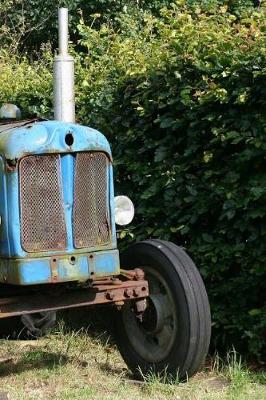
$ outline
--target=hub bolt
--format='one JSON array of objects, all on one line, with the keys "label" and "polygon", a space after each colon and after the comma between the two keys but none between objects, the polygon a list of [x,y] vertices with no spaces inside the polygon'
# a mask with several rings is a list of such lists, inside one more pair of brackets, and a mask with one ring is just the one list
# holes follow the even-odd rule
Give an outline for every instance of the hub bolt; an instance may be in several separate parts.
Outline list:
[{"label": "hub bolt", "polygon": [[129,288],[125,290],[124,293],[125,297],[129,298],[133,296],[133,290]]},{"label": "hub bolt", "polygon": [[109,300],[113,300],[115,296],[114,293],[110,292],[107,292],[106,294],[106,298]]},{"label": "hub bolt", "polygon": [[133,290],[135,291],[133,293],[135,297],[138,297],[140,294],[140,290],[141,289],[137,288]]}]

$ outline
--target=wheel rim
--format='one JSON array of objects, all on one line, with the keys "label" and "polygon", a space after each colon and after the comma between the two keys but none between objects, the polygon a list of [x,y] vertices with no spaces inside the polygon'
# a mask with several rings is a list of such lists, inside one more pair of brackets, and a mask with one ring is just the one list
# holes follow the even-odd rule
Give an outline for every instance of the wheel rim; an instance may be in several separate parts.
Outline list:
[{"label": "wheel rim", "polygon": [[137,317],[134,308],[134,303],[126,303],[122,311],[122,317],[125,329],[129,340],[133,348],[139,356],[148,362],[154,363],[159,362],[166,358],[171,351],[174,342],[177,334],[177,318],[176,307],[171,290],[165,280],[159,272],[150,267],[142,267],[145,273],[145,276],[149,283],[149,290],[150,294],[147,300],[148,304],[146,311],[144,313],[142,322]]}]

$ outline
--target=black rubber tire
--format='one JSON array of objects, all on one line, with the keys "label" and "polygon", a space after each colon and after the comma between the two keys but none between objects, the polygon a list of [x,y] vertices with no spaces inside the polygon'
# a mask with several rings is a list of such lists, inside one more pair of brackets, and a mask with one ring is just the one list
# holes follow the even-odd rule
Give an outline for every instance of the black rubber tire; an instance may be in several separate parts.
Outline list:
[{"label": "black rubber tire", "polygon": [[22,340],[31,340],[43,337],[53,328],[56,323],[56,311],[48,312],[36,313],[31,315],[27,315],[19,317],[12,317],[3,319],[0,328],[0,338],[6,338]]},{"label": "black rubber tire", "polygon": [[198,270],[193,262],[183,249],[170,242],[159,240],[147,240],[131,245],[121,256],[121,267],[125,269],[132,269],[136,267],[143,268],[147,267],[154,268],[162,277],[168,285],[174,300],[177,317],[179,322],[176,336],[173,340],[171,349],[164,359],[154,363],[146,360],[133,348],[127,334],[124,324],[121,311],[117,313],[115,325],[115,333],[117,345],[125,362],[135,375],[139,377],[152,371],[158,374],[167,372],[170,375],[183,379],[191,376],[197,372],[203,365],[208,351],[211,332],[211,320],[209,303],[204,284]]},{"label": "black rubber tire", "polygon": [[22,315],[21,317],[21,321],[25,328],[26,328],[25,335],[32,337],[39,338],[44,336],[55,326],[56,322],[56,311],[44,311],[46,312],[41,312],[28,315]]}]

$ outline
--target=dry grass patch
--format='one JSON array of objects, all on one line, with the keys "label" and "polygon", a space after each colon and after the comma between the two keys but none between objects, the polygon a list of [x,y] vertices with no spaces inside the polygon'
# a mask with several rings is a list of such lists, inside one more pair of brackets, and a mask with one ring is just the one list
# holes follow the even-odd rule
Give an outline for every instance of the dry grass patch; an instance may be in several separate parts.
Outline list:
[{"label": "dry grass patch", "polygon": [[22,341],[2,340],[0,349],[0,397],[15,400],[65,400],[69,399],[74,400],[93,399],[122,400],[147,400],[218,400],[222,399],[265,400],[265,373],[253,374],[245,368],[235,353],[230,354],[226,363],[216,362],[204,372],[198,374],[187,382],[179,384],[178,379],[169,383],[167,375],[159,377],[154,375],[144,376],[143,382],[135,381],[121,358],[119,353],[106,333],[99,335],[90,335],[84,330],[67,332],[61,327],[47,338],[34,341]]}]

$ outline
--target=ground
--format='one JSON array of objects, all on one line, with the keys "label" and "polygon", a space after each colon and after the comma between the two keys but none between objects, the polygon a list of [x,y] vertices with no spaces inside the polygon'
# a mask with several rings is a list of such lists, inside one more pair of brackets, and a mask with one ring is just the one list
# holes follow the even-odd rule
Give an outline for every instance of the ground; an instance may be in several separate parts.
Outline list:
[{"label": "ground", "polygon": [[93,328],[85,329],[71,329],[61,322],[51,335],[37,340],[10,340],[2,339],[0,347],[0,400],[51,400],[84,399],[103,400],[137,400],[217,400],[221,399],[244,400],[266,400],[266,372],[252,372],[246,367],[241,362],[235,352],[230,352],[227,361],[221,361],[217,356],[206,364],[205,369],[187,382],[167,382],[166,376],[159,378],[152,375],[143,377],[144,381],[136,381],[130,373],[107,332],[100,333]]}]

